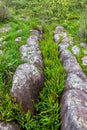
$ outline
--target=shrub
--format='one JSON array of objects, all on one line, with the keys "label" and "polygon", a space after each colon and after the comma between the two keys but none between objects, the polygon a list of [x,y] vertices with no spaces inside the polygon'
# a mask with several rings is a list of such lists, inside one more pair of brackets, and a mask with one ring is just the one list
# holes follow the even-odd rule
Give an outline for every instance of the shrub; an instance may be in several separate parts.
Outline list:
[{"label": "shrub", "polygon": [[80,17],[79,22],[78,34],[79,38],[87,42],[87,12],[86,14],[87,10],[86,8],[85,11],[84,10]]},{"label": "shrub", "polygon": [[0,21],[2,21],[6,19],[10,16],[11,13],[13,13],[13,8],[12,4],[15,4],[13,2],[15,1],[13,0],[0,0]]},{"label": "shrub", "polygon": [[6,4],[0,3],[0,21],[2,21],[8,17],[8,10],[6,6],[4,5]]}]

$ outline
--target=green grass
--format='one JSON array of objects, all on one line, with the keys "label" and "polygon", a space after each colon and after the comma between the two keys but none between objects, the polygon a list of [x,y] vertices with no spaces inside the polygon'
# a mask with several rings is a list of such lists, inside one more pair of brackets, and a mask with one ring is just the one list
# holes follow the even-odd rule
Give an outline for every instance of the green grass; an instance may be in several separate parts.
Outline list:
[{"label": "green grass", "polygon": [[[14,16],[12,16],[10,20],[7,20],[2,23],[1,21],[0,24],[0,29],[4,24],[8,24],[11,26],[11,30],[6,34],[2,33],[0,33],[0,37],[5,36],[4,39],[7,43],[2,49],[3,50],[3,54],[0,58],[0,120],[8,121],[12,121],[18,124],[22,129],[29,130],[59,130],[61,125],[60,112],[60,96],[64,88],[64,79],[66,74],[62,65],[59,58],[58,46],[58,42],[57,45],[53,40],[53,32],[55,28],[56,25],[62,25],[66,28],[65,29],[69,31],[69,36],[75,37],[74,38],[75,43],[78,43],[79,39],[77,35],[79,26],[79,12],[81,12],[79,6],[78,8],[78,1],[76,4],[76,1],[69,2],[68,0],[62,1],[55,1],[57,0],[51,1],[47,0],[47,1],[43,0],[43,1],[39,0],[39,1],[34,0],[33,2],[29,1],[27,4],[23,4],[23,1],[18,2],[15,0],[15,10],[13,5],[13,9],[12,11]],[[21,46],[26,43],[26,41],[30,34],[29,31],[32,28],[37,28],[38,30],[38,25],[42,26],[44,30],[44,40],[39,42],[43,57],[44,63],[44,70],[45,80],[43,88],[39,96],[38,102],[35,106],[37,113],[31,120],[30,117],[30,113],[24,114],[22,110],[21,105],[15,104],[15,100],[11,99],[10,94],[10,90],[12,86],[12,81],[13,75],[18,65],[22,63],[20,54],[19,50],[20,46]],[[15,38],[19,37],[21,35],[22,39],[20,43],[15,43]],[[78,61],[81,66],[81,58],[84,54],[82,52],[81,55],[77,57]],[[79,2],[81,5],[81,9],[86,4]],[[86,71],[86,67],[82,66],[85,73],[87,73]],[[22,30],[19,33],[18,30]]]}]

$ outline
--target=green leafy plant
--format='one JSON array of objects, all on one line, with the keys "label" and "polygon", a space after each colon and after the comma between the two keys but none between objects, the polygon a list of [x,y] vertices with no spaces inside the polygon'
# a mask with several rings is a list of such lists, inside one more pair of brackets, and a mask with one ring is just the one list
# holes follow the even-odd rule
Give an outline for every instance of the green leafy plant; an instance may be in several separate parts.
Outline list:
[{"label": "green leafy plant", "polygon": [[8,19],[8,8],[5,6],[6,5],[0,2],[0,21],[2,21],[6,19],[7,17]]},{"label": "green leafy plant", "polygon": [[80,17],[79,24],[78,35],[80,39],[82,39],[87,42],[87,9],[85,9],[85,12],[84,10]]}]

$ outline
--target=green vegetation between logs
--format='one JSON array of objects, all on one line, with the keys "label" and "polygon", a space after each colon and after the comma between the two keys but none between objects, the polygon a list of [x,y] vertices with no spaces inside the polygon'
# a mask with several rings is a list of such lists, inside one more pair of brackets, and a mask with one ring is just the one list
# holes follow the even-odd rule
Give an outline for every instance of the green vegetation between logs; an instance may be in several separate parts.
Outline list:
[{"label": "green vegetation between logs", "polygon": [[[72,0],[72,2],[68,0],[32,0],[34,1],[28,0],[19,0],[21,1],[15,0],[4,0],[0,0],[0,3],[2,3],[7,11],[5,14],[5,17],[2,17],[4,14],[3,12],[1,16],[0,14],[0,28],[1,28],[5,25],[9,25],[11,26],[11,30],[7,33],[1,33],[0,31],[0,38],[4,37],[3,38],[3,41],[6,41],[6,45],[2,47],[3,53],[4,54],[0,56],[0,120],[7,121],[13,121],[17,123],[22,129],[31,130],[57,130],[59,129],[61,124],[60,113],[59,114],[60,108],[59,99],[64,87],[64,79],[66,74],[58,57],[59,55],[58,48],[58,44],[55,44],[53,40],[53,32],[57,24],[62,25],[69,31],[69,35],[73,36],[77,44],[78,44],[79,40],[87,42],[87,17],[85,17],[86,11],[86,0],[82,0],[80,1],[76,0]],[[38,24],[42,26],[44,30],[44,40],[39,42],[43,57],[44,61],[45,71],[44,69],[45,81],[44,86],[42,91],[40,94],[38,103],[35,105],[37,112],[37,113],[31,120],[30,117],[30,113],[24,114],[22,111],[21,104],[20,106],[15,103],[15,101],[11,100],[10,95],[10,89],[12,85],[12,78],[15,71],[18,65],[22,63],[19,50],[20,46],[26,43],[26,41],[30,34],[29,31],[32,28],[38,28]],[[18,37],[19,36],[23,37],[20,43],[16,43],[14,39]],[[86,68],[84,66],[84,72],[86,72]],[[80,59],[78,56],[77,58],[80,63]],[[20,30],[22,31],[17,31]]]}]

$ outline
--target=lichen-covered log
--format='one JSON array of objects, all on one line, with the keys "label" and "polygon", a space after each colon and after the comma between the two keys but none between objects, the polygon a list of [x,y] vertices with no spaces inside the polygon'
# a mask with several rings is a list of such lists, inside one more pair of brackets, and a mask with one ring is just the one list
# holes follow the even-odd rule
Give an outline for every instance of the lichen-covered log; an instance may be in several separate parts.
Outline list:
[{"label": "lichen-covered log", "polygon": [[32,64],[30,65],[26,63],[21,65],[16,69],[16,71],[13,78],[13,85],[11,90],[12,96],[16,98],[17,100],[17,102],[22,103],[23,109],[26,113],[29,109],[33,115],[34,111],[34,107],[33,102],[34,104],[37,100],[39,93],[42,88],[44,80],[44,76],[42,70],[40,70],[33,65]]},{"label": "lichen-covered log", "polygon": [[87,93],[86,95],[83,91],[79,90],[78,90],[74,89],[76,90],[71,90],[64,92],[62,97],[61,100],[61,106],[62,104],[61,111],[62,123],[61,130],[87,130]]},{"label": "lichen-covered log", "polygon": [[43,69],[44,67],[43,63],[42,56],[40,48],[38,44],[38,37],[36,36],[32,36],[28,38],[27,42],[28,43],[20,47],[21,56],[24,63],[27,63],[32,64],[38,67],[40,67],[40,69]]},{"label": "lichen-covered log", "polygon": [[44,68],[42,56],[39,45],[38,44],[38,39],[39,35],[38,31],[33,30],[33,34],[35,35],[30,36],[27,41],[27,44],[24,45],[20,47],[21,57],[21,58],[24,63],[24,64],[19,65],[13,77],[12,87],[11,91],[12,97],[16,98],[17,102],[22,104],[22,105],[24,112],[28,112],[26,111],[30,110],[32,115],[34,115],[35,112],[34,105],[36,102],[38,98],[39,94],[42,89],[44,81]]},{"label": "lichen-covered log", "polygon": [[0,122],[0,130],[20,130],[20,128],[15,124],[11,122],[10,123]]},{"label": "lichen-covered log", "polygon": [[[59,45],[60,57],[60,58],[65,69],[67,73],[67,75],[65,81],[65,86],[64,91],[61,97],[61,117],[62,121],[61,130],[87,130],[87,93],[87,78],[85,74],[83,72],[81,67],[78,62],[76,58],[68,49],[69,46],[72,46],[72,51],[75,55],[80,53],[80,48],[74,45],[74,47],[73,44],[74,44],[72,38],[70,38],[63,36],[64,39],[63,39]],[[63,34],[64,30],[65,29],[59,26],[55,28],[54,38],[55,42],[58,42],[60,39],[61,34]],[[87,62],[85,59],[84,63],[86,66],[86,62]],[[82,44],[83,48],[85,45],[86,44]]]},{"label": "lichen-covered log", "polygon": [[67,34],[65,30],[62,26],[57,26],[55,29],[54,34],[54,38],[55,42],[58,42],[60,39],[61,38],[67,37]]}]

